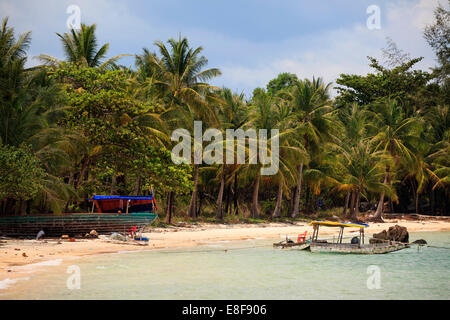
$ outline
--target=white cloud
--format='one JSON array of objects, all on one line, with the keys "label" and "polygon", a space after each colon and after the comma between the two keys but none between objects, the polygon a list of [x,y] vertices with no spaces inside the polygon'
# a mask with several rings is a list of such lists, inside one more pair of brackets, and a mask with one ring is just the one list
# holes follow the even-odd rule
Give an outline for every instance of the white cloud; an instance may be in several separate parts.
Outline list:
[{"label": "white cloud", "polygon": [[382,15],[381,30],[368,30],[363,24],[356,24],[352,28],[333,30],[308,36],[304,36],[283,41],[283,43],[266,44],[266,52],[280,52],[279,57],[269,57],[263,54],[257,54],[261,49],[257,46],[247,45],[246,54],[255,57],[256,61],[253,67],[246,67],[237,60],[222,67],[223,75],[220,81],[232,88],[245,86],[248,94],[253,87],[264,86],[271,79],[281,72],[287,72],[296,73],[300,78],[323,77],[326,82],[334,82],[341,73],[364,74],[370,71],[368,64],[367,56],[381,57],[381,50],[386,44],[386,37],[390,37],[397,44],[399,48],[407,52],[413,57],[425,56],[424,60],[417,65],[418,68],[427,69],[434,65],[434,55],[423,37],[423,30],[426,25],[432,23],[434,18],[433,12],[438,4],[438,0],[422,0],[414,4],[404,1],[397,3],[389,3]]},{"label": "white cloud", "polygon": [[[433,11],[439,0],[390,1],[381,10],[381,30],[368,30],[365,25],[366,12],[362,9],[360,22],[349,27],[332,29],[320,32],[300,30],[299,36],[286,39],[249,41],[244,33],[240,38],[208,29],[202,29],[186,26],[180,30],[173,26],[158,19],[158,12],[150,11],[142,15],[130,11],[132,7],[124,2],[100,0],[92,1],[82,0],[0,1],[0,12],[11,17],[10,24],[16,27],[17,31],[33,30],[33,41],[30,54],[35,56],[41,53],[47,53],[61,58],[62,54],[61,46],[54,32],[66,32],[67,6],[74,4],[80,6],[82,13],[82,21],[88,23],[97,23],[99,43],[110,42],[110,56],[122,53],[139,53],[144,46],[154,49],[152,41],[177,36],[181,30],[183,36],[187,36],[193,46],[203,45],[205,54],[210,60],[210,66],[219,67],[223,75],[212,83],[220,86],[224,85],[236,91],[244,90],[249,95],[255,87],[262,87],[280,72],[294,72],[301,78],[319,76],[328,82],[334,82],[340,73],[366,74],[369,70],[367,56],[381,57],[381,49],[386,45],[386,37],[391,37],[395,43],[413,57],[422,56],[426,58],[417,66],[426,69],[434,65],[434,56],[423,37],[423,27],[433,21]],[[124,63],[131,64],[133,58],[126,58]]]}]

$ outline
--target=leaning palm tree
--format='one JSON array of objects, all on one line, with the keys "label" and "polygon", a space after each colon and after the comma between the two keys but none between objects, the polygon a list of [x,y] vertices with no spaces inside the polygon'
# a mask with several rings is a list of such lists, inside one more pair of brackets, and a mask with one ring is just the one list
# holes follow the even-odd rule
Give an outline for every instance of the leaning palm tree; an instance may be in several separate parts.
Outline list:
[{"label": "leaning palm tree", "polygon": [[[60,34],[56,33],[62,43],[66,61],[78,64],[83,67],[94,67],[102,69],[112,69],[117,68],[116,62],[122,57],[128,54],[121,54],[106,60],[106,54],[109,48],[109,43],[104,44],[99,49],[97,38],[95,33],[96,29],[96,24],[90,25],[81,24],[81,28],[79,30],[71,29],[69,33]],[[58,66],[62,63],[58,59],[48,55],[42,54],[38,58],[47,65]]]},{"label": "leaning palm tree", "polygon": [[[174,128],[184,127],[192,129],[194,120],[201,120],[211,124],[217,125],[217,115],[212,106],[220,100],[213,92],[214,87],[206,82],[221,74],[217,68],[204,69],[209,61],[201,54],[203,47],[193,48],[190,47],[187,39],[180,36],[178,40],[172,38],[168,40],[168,47],[162,42],[158,40],[155,44],[159,50],[160,57],[150,55],[156,80],[153,83],[157,90],[160,97],[165,100],[167,107],[166,111],[162,115],[163,119],[167,119],[169,127]],[[197,212],[198,179],[199,169],[199,165],[194,163],[194,187],[188,211],[190,217],[196,218]]]}]

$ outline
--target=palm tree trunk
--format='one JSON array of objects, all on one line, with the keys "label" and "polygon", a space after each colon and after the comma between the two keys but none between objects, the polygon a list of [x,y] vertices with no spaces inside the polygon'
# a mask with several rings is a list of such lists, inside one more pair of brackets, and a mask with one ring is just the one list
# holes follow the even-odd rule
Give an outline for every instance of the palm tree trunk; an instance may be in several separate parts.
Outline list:
[{"label": "palm tree trunk", "polygon": [[197,204],[198,184],[198,173],[199,175],[198,168],[198,164],[194,164],[194,189],[191,198],[190,205],[188,211],[188,216],[195,219],[197,215]]},{"label": "palm tree trunk", "polygon": [[302,184],[303,168],[303,164],[302,162],[300,166],[298,166],[298,181],[295,193],[294,201],[294,205],[293,210],[291,215],[293,218],[297,217],[299,211],[300,199],[301,190]]},{"label": "palm tree trunk", "polygon": [[202,192],[199,192],[198,195],[198,203],[196,217],[200,216],[201,214],[202,207],[204,198],[204,196]]},{"label": "palm tree trunk", "polygon": [[255,179],[252,198],[251,214],[253,218],[258,218],[259,216],[259,209],[258,196],[259,192],[260,176],[260,170],[258,170],[256,179]]},{"label": "palm tree trunk", "polygon": [[419,201],[419,194],[416,190],[415,196],[415,200],[416,214],[420,214]]},{"label": "palm tree trunk", "polygon": [[231,210],[232,212],[231,197],[231,188],[229,184],[226,189],[226,200],[225,211],[224,211],[226,215],[230,215]]},{"label": "palm tree trunk", "polygon": [[345,201],[343,210],[342,215],[344,217],[346,216],[346,212],[349,204],[350,196],[350,192],[347,192],[346,198]]},{"label": "palm tree trunk", "polygon": [[283,186],[282,181],[280,181],[277,196],[277,200],[275,208],[272,215],[272,218],[276,218],[280,217],[281,213],[282,202],[283,194]]},{"label": "palm tree trunk", "polygon": [[351,195],[351,196],[349,215],[350,219],[354,214],[356,198],[356,195],[355,190],[352,190]]},{"label": "palm tree trunk", "polygon": [[360,190],[356,190],[358,191],[355,191],[356,195],[355,200],[356,198],[355,208],[354,206],[353,211],[351,217],[352,220],[355,221],[358,219],[359,212],[360,198],[361,194]]},{"label": "palm tree trunk", "polygon": [[171,196],[171,192],[168,192],[167,195],[167,201],[166,214],[165,223],[170,223],[171,217],[169,216],[170,214],[170,208]]},{"label": "palm tree trunk", "polygon": [[[374,220],[379,221],[383,221],[382,216],[384,209],[384,198],[385,194],[384,191],[383,191],[380,196],[380,199],[378,204],[377,209],[374,216]],[[388,179],[388,173],[386,173],[383,184],[386,184]]]},{"label": "palm tree trunk", "polygon": [[115,191],[115,189],[117,181],[117,180],[115,173],[112,177],[110,192],[111,195],[114,195]]},{"label": "palm tree trunk", "polygon": [[[221,182],[218,196],[217,201],[216,218],[219,219],[223,219],[223,212],[222,208],[223,200],[223,196],[225,184],[225,169],[223,166],[221,176]],[[228,203],[229,194],[227,197],[227,205]]]},{"label": "palm tree trunk", "polygon": [[234,211],[235,215],[237,214],[238,210],[237,211],[238,205],[238,196],[237,189],[238,187],[237,182],[238,176],[237,172],[235,172],[234,183],[234,195],[233,193]]},{"label": "palm tree trunk", "polygon": [[26,214],[26,201],[24,200],[20,200],[19,203],[19,213],[21,216],[25,216]]},{"label": "palm tree trunk", "polygon": [[141,177],[142,176],[138,175],[136,181],[134,193],[135,196],[138,196],[140,192],[141,186]]}]

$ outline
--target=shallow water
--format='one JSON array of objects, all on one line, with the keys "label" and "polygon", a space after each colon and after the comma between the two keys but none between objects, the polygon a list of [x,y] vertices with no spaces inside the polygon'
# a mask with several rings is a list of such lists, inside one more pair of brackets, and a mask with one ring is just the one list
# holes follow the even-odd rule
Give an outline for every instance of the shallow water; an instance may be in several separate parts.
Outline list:
[{"label": "shallow water", "polygon": [[[66,264],[32,276],[30,280],[17,282],[14,287],[7,290],[0,290],[0,299],[450,299],[450,249],[423,247],[418,250],[417,246],[389,254],[373,255],[314,254],[304,251],[274,249],[270,246],[275,240],[260,240],[224,242],[217,242],[194,248],[133,253],[109,254],[86,258],[69,262],[80,267],[80,289],[69,290],[66,283],[69,276]],[[424,232],[410,234],[410,241],[425,239],[429,245],[450,247],[450,232]],[[368,289],[367,281],[373,274],[368,272],[368,266],[376,266],[380,272],[380,288]]]}]

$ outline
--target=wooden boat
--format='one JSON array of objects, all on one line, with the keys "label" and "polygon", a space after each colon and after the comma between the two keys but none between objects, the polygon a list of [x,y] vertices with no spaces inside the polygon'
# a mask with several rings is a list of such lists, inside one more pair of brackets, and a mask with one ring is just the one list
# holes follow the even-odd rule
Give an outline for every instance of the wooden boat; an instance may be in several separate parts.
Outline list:
[{"label": "wooden boat", "polygon": [[[313,253],[336,253],[359,254],[380,254],[392,252],[404,249],[409,247],[408,243],[403,243],[391,241],[381,243],[369,244],[364,244],[364,228],[368,227],[368,224],[347,223],[343,223],[327,221],[313,221],[309,224],[313,226],[313,233],[309,250]],[[340,228],[339,234],[336,242],[332,243],[322,240],[318,240],[319,226],[336,227]],[[344,230],[347,227],[359,228],[360,230],[359,238],[355,237],[352,239],[354,243],[342,243]]]},{"label": "wooden boat", "polygon": [[[65,234],[71,236],[80,235],[84,235],[95,229],[100,234],[116,232],[126,233],[130,228],[135,227],[141,229],[150,224],[157,218],[157,208],[156,201],[153,196],[143,197],[103,196],[96,195],[88,200],[93,201],[92,212],[87,213],[44,214],[21,216],[6,216],[0,217],[0,235],[15,237],[20,236],[31,236],[35,237],[40,230],[44,231],[46,236],[60,236]],[[98,212],[93,213],[96,207]]]},{"label": "wooden boat", "polygon": [[310,241],[301,242],[297,242],[284,240],[276,244],[275,242],[273,245],[274,247],[278,247],[282,249],[291,248],[302,250],[308,249],[310,245]]}]

